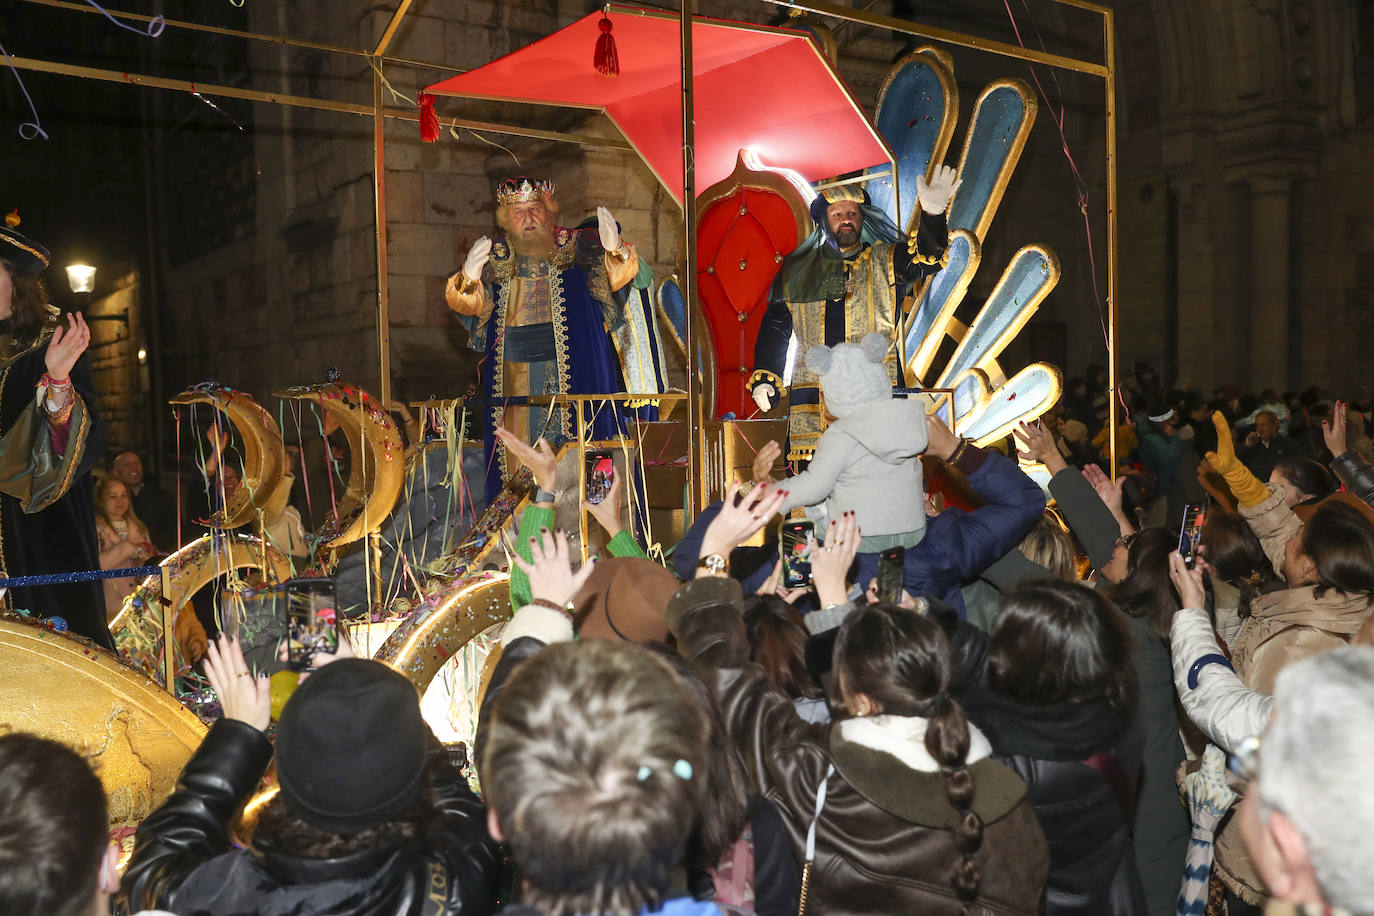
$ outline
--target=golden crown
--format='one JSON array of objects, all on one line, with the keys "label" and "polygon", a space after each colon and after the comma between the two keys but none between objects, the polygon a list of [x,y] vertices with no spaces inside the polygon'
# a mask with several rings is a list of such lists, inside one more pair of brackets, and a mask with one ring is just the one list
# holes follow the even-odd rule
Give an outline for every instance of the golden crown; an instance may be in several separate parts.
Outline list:
[{"label": "golden crown", "polygon": [[819,192],[828,204],[847,202],[865,203],[865,193],[863,185],[858,183],[839,185],[826,188]]},{"label": "golden crown", "polygon": [[523,176],[517,179],[507,179],[499,184],[496,191],[497,205],[502,206],[518,203],[546,200],[553,196],[555,188],[551,180],[531,180]]}]

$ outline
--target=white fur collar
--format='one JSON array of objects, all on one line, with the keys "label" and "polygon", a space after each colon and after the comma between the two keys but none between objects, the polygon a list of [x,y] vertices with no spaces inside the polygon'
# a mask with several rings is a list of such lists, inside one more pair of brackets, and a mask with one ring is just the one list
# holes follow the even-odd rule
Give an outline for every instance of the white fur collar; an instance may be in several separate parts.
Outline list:
[{"label": "white fur collar", "polygon": [[[924,744],[927,719],[919,717],[904,717],[892,715],[875,716],[847,719],[839,724],[841,736],[847,741],[894,756],[911,769],[923,772],[938,772],[941,766],[931,757]],[[969,722],[970,749],[965,762],[970,764],[989,756],[992,749],[989,741],[973,724]]]}]

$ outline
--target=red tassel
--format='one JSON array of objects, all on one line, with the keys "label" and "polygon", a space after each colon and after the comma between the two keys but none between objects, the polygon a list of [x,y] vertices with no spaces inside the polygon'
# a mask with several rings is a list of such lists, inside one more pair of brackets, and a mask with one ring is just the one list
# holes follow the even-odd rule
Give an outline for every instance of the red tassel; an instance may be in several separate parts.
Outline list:
[{"label": "red tassel", "polygon": [[598,24],[601,34],[597,42],[594,58],[594,67],[602,76],[613,77],[618,76],[620,71],[616,42],[614,37],[611,33],[613,26],[607,15],[604,13]]},{"label": "red tassel", "polygon": [[440,136],[440,122],[434,107],[435,100],[433,95],[428,93],[421,93],[418,97],[420,112],[419,122],[422,142],[436,142]]}]

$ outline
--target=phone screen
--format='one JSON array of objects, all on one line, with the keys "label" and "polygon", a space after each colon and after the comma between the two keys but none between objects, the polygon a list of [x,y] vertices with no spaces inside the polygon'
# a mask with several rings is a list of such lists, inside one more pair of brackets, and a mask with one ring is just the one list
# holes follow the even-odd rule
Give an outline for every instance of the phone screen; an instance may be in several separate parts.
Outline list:
[{"label": "phone screen", "polygon": [[779,540],[780,560],[783,565],[782,581],[785,588],[802,588],[810,585],[812,579],[811,552],[814,547],[814,524],[808,520],[796,522],[784,522],[781,527]]},{"label": "phone screen", "polygon": [[586,453],[586,480],[585,501],[592,504],[598,504],[604,501],[614,481],[614,462],[610,453],[602,451],[595,451]]},{"label": "phone screen", "polygon": [[1205,520],[1207,503],[1187,504],[1180,532],[1178,550],[1188,568],[1194,566]]},{"label": "phone screen", "polygon": [[877,596],[880,601],[891,603],[899,603],[901,596],[904,579],[904,561],[905,547],[893,547],[881,552],[879,556],[877,575]]},{"label": "phone screen", "polygon": [[286,600],[284,604],[286,618],[287,660],[289,669],[299,671],[308,669],[315,653],[336,653],[339,642],[335,579],[319,577],[289,580],[285,586]]}]

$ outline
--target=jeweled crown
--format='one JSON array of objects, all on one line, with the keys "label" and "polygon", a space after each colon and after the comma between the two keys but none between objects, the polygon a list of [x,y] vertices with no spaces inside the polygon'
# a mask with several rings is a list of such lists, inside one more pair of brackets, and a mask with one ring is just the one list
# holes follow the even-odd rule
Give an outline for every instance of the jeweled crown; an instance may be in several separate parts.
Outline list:
[{"label": "jeweled crown", "polygon": [[504,206],[517,203],[546,200],[554,195],[554,183],[549,179],[534,180],[521,176],[520,178],[503,180],[496,188],[497,206]]}]

